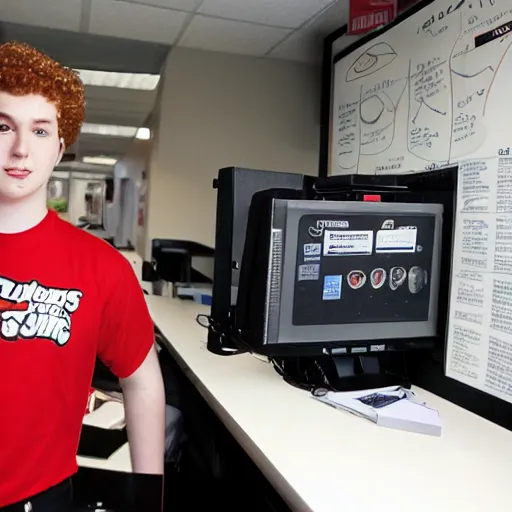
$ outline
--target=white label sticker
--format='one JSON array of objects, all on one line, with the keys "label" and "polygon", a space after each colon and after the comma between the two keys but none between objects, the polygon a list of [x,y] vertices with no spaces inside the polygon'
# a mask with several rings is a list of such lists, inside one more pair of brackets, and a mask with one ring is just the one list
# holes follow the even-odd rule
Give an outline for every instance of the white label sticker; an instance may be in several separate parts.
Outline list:
[{"label": "white label sticker", "polygon": [[325,256],[342,255],[371,255],[373,248],[373,231],[325,231],[324,240],[324,248],[323,255]]},{"label": "white label sticker", "polygon": [[299,265],[298,272],[298,281],[305,281],[318,280],[320,272],[320,264],[305,264]]},{"label": "white label sticker", "polygon": [[319,243],[306,243],[308,244],[304,244],[304,256],[317,256],[321,255],[321,244]]},{"label": "white label sticker", "polygon": [[417,228],[413,228],[410,229],[378,230],[376,237],[376,253],[412,253],[416,251]]}]

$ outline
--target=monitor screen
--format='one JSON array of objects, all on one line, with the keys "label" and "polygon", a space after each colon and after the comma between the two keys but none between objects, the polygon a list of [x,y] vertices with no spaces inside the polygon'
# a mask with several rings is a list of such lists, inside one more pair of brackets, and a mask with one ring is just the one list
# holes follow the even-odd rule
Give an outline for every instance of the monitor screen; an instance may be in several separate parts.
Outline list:
[{"label": "monitor screen", "polygon": [[429,277],[431,276],[435,229],[435,216],[392,212],[364,212],[355,212],[335,215],[308,214],[302,216],[299,222],[294,293],[293,298],[293,325],[316,325],[393,322],[428,321],[429,317],[430,294]]},{"label": "monitor screen", "polygon": [[437,335],[437,299],[438,295],[442,216],[443,208],[441,204],[428,204],[285,200],[275,199],[272,204],[265,313],[264,339],[266,344],[339,343],[348,345],[374,343],[374,347],[386,348],[379,341],[428,337]]}]

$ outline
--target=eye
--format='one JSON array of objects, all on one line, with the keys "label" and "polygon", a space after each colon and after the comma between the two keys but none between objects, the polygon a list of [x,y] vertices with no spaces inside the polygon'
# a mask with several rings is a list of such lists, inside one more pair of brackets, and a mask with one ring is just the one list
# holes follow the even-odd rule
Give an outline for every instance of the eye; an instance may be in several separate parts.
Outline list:
[{"label": "eye", "polygon": [[0,123],[0,133],[5,133],[10,131],[12,129],[8,125],[4,123]]},{"label": "eye", "polygon": [[44,137],[48,136],[48,132],[46,130],[39,128],[35,130],[35,134],[40,137]]}]

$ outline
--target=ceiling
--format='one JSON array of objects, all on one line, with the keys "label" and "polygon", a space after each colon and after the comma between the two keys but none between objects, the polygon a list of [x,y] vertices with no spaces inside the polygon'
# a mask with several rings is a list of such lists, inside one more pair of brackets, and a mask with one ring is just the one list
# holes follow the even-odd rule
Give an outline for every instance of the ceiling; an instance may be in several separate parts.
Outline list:
[{"label": "ceiling", "polygon": [[[323,38],[344,24],[348,16],[348,0],[0,0],[0,40],[22,40],[39,48],[65,64],[76,69],[159,75],[163,63],[171,47],[176,46],[270,58],[276,58],[315,64],[320,63]],[[86,123],[130,126],[136,128],[144,126],[153,108],[157,90],[138,90],[98,85],[104,78],[93,77],[95,85],[86,85],[87,109]],[[107,155],[117,158],[126,152],[134,136],[119,137],[82,133],[76,145],[68,150],[80,159],[89,156]]]}]

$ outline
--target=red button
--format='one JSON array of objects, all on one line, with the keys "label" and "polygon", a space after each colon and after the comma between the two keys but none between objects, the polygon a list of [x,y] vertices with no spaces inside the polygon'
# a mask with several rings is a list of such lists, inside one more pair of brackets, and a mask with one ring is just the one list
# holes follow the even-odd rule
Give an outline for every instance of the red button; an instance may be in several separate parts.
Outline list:
[{"label": "red button", "polygon": [[363,201],[368,202],[380,202],[381,200],[381,196],[379,195],[364,195],[363,197]]}]

